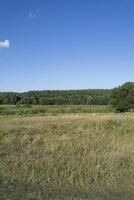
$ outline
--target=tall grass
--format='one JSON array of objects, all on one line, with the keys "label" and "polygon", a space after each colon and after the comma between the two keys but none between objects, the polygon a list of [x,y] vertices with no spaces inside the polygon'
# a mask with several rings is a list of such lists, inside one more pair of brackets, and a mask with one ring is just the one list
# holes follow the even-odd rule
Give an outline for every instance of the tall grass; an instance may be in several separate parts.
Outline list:
[{"label": "tall grass", "polygon": [[68,113],[106,113],[111,112],[114,110],[110,107],[112,106],[106,105],[107,106],[103,105],[30,105],[21,105],[17,106],[13,105],[0,105],[0,114],[3,115],[31,115],[35,114],[49,115],[54,115]]},{"label": "tall grass", "polygon": [[80,114],[68,114],[70,115],[54,116],[47,116],[43,117],[39,116],[32,117],[14,116],[0,116],[0,198],[3,200],[18,200],[22,199],[29,200],[59,199],[72,200],[88,199],[95,200],[134,200],[134,118],[133,114]]}]

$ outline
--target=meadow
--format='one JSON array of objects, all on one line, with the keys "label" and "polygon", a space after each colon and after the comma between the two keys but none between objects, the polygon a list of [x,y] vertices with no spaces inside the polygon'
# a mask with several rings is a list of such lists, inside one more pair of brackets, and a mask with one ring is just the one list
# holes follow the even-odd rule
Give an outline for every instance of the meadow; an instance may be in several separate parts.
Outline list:
[{"label": "meadow", "polygon": [[0,105],[0,115],[32,115],[30,116],[37,115],[46,115],[46,116],[50,115],[54,115],[70,113],[106,113],[114,111],[110,105]]},{"label": "meadow", "polygon": [[[26,115],[28,116],[17,114],[11,115],[1,114],[0,117],[0,199],[3,200],[81,200],[87,199],[96,200],[134,200],[134,117],[133,113],[117,114],[104,112],[96,113],[76,113],[56,114],[52,111],[47,113],[47,115],[36,114]],[[16,107],[0,106],[4,109],[16,109]],[[57,109],[57,106],[51,108]],[[44,109],[48,109],[47,105]],[[32,108],[24,108],[28,109]]]}]

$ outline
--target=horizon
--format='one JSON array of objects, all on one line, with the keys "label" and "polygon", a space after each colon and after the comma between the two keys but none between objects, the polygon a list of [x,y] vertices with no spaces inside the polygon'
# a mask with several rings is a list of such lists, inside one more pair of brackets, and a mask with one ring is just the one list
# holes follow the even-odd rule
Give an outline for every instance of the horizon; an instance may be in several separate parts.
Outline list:
[{"label": "horizon", "polygon": [[[22,93],[34,91],[62,91],[77,90],[102,90],[100,89],[105,90],[111,90],[117,87],[119,87],[125,83],[123,83],[121,84],[111,88],[98,88],[100,87],[96,88],[70,88],[66,89],[62,88],[52,89],[46,89],[48,88],[44,89],[37,89],[39,88],[35,89],[34,88],[30,90],[17,90],[19,91],[14,90],[10,90],[8,91],[9,90],[2,91],[4,90],[0,90],[0,93],[5,92],[9,93],[8,92],[18,93]],[[129,82],[133,82],[131,81],[126,81]]]},{"label": "horizon", "polygon": [[[60,92],[65,91],[71,91],[86,90],[111,90],[115,88],[119,87],[124,84],[124,83],[122,84],[112,88],[81,88],[67,89],[41,89],[43,90],[37,89],[30,90],[20,91],[1,91],[0,89],[0,93],[22,93],[35,92],[50,91],[62,91]],[[133,82],[131,81],[127,81],[126,83],[129,82]]]},{"label": "horizon", "polygon": [[126,82],[133,82],[134,66],[134,42],[133,38],[134,32],[133,20],[134,16],[134,2],[131,0],[115,0],[111,1],[103,0],[102,1],[96,0],[41,0],[17,1],[1,0],[1,6],[0,21],[1,25],[0,40],[0,66],[1,70],[0,77],[0,92],[23,92],[49,90],[74,90],[97,89],[112,89],[121,85]]},{"label": "horizon", "polygon": [[65,91],[73,91],[77,90],[75,91],[82,90],[111,90],[114,88],[89,88],[83,89],[85,88],[81,89],[83,88],[79,89],[51,89],[39,90],[35,90],[21,91],[0,91],[0,93],[22,93],[35,92],[50,91],[62,91],[60,92]]}]

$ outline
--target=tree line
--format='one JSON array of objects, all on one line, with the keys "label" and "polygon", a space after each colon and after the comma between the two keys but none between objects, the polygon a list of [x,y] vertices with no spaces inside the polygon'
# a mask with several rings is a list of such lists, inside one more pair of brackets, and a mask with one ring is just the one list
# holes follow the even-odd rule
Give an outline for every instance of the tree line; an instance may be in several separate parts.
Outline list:
[{"label": "tree line", "polygon": [[0,104],[13,104],[15,105],[22,104],[39,105],[37,104],[44,105],[107,105],[111,104],[114,109],[115,107],[115,111],[119,112],[134,111],[134,82],[128,82],[124,84],[123,85],[113,89],[97,89],[77,90],[55,90],[35,91],[31,91],[22,93],[8,92],[0,92]]},{"label": "tree line", "polygon": [[20,104],[25,104],[38,105],[36,104],[45,105],[91,105],[106,105],[110,104],[111,100],[111,91],[113,90],[107,89],[89,89],[85,90],[55,90],[35,91],[31,91],[22,93],[14,92],[0,92],[0,104],[15,104],[13,105]]}]

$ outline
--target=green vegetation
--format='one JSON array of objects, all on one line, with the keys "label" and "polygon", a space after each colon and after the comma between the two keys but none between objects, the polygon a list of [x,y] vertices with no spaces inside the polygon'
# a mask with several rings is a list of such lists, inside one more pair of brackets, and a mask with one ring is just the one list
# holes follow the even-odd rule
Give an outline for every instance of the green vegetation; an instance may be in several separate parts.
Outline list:
[{"label": "green vegetation", "polygon": [[97,89],[91,89],[87,90],[63,90],[48,91],[50,90],[42,91],[33,91],[22,93],[16,93],[10,92],[0,93],[0,104],[27,104],[38,105],[36,104],[45,105],[106,105],[110,103],[110,100],[111,90]]},{"label": "green vegetation", "polygon": [[36,115],[34,114],[43,115],[54,115],[66,113],[106,113],[114,111],[110,105],[0,105],[0,114],[3,115]]},{"label": "green vegetation", "polygon": [[112,112],[116,110],[120,112],[129,111],[133,111],[134,107],[134,83],[127,83],[122,86],[113,90],[84,90],[62,91],[37,91],[25,93],[0,93],[0,186],[0,199],[5,200],[101,200],[133,200],[134,194],[134,118],[133,112],[121,114]]},{"label": "green vegetation", "polygon": [[134,82],[129,82],[127,83],[126,83],[120,87],[116,88],[112,91],[112,96],[111,94],[112,99],[111,102],[113,106],[116,110],[117,111],[122,112],[134,110]]},{"label": "green vegetation", "polygon": [[133,114],[97,114],[70,114],[54,116],[37,116],[27,117],[11,115],[0,116],[0,198],[3,200],[55,200],[83,200],[87,199],[96,200],[133,200],[134,196],[134,122],[134,118]]},{"label": "green vegetation", "polygon": [[[62,105],[66,106],[70,105],[104,105],[104,106],[108,105],[112,105],[115,111],[120,112],[133,111],[134,109],[134,82],[128,82],[121,86],[112,90],[104,89],[99,89],[77,90],[60,90],[48,91],[50,90],[42,91],[33,91],[22,93],[18,93],[8,92],[0,93],[0,104],[3,105],[7,105],[7,104],[20,106],[21,108],[18,109],[14,107],[12,108],[15,108],[8,112],[10,113],[9,114],[16,113],[27,113],[27,111],[33,113],[37,113],[38,111],[31,106],[32,108],[28,110],[26,109],[22,109],[22,107],[26,107],[26,105],[47,105],[45,106],[52,105]],[[74,112],[79,112],[79,109],[81,110],[80,112],[86,112],[86,110],[82,107],[75,107]],[[40,112],[38,113],[45,113],[49,110],[50,111],[50,110],[49,108],[48,110],[46,106],[46,112],[43,107],[39,107]],[[63,113],[70,112],[73,110],[74,106],[72,106],[71,111],[70,110],[70,109],[63,108]],[[92,112],[92,109],[89,111],[91,107],[85,107],[87,108],[87,112]],[[56,108],[56,113],[61,111],[62,110],[59,111],[59,106],[57,110]],[[4,113],[4,109],[2,112],[0,109],[0,113]],[[98,112],[102,112],[100,110],[98,108]],[[96,110],[95,108],[95,112],[97,112]]]}]

